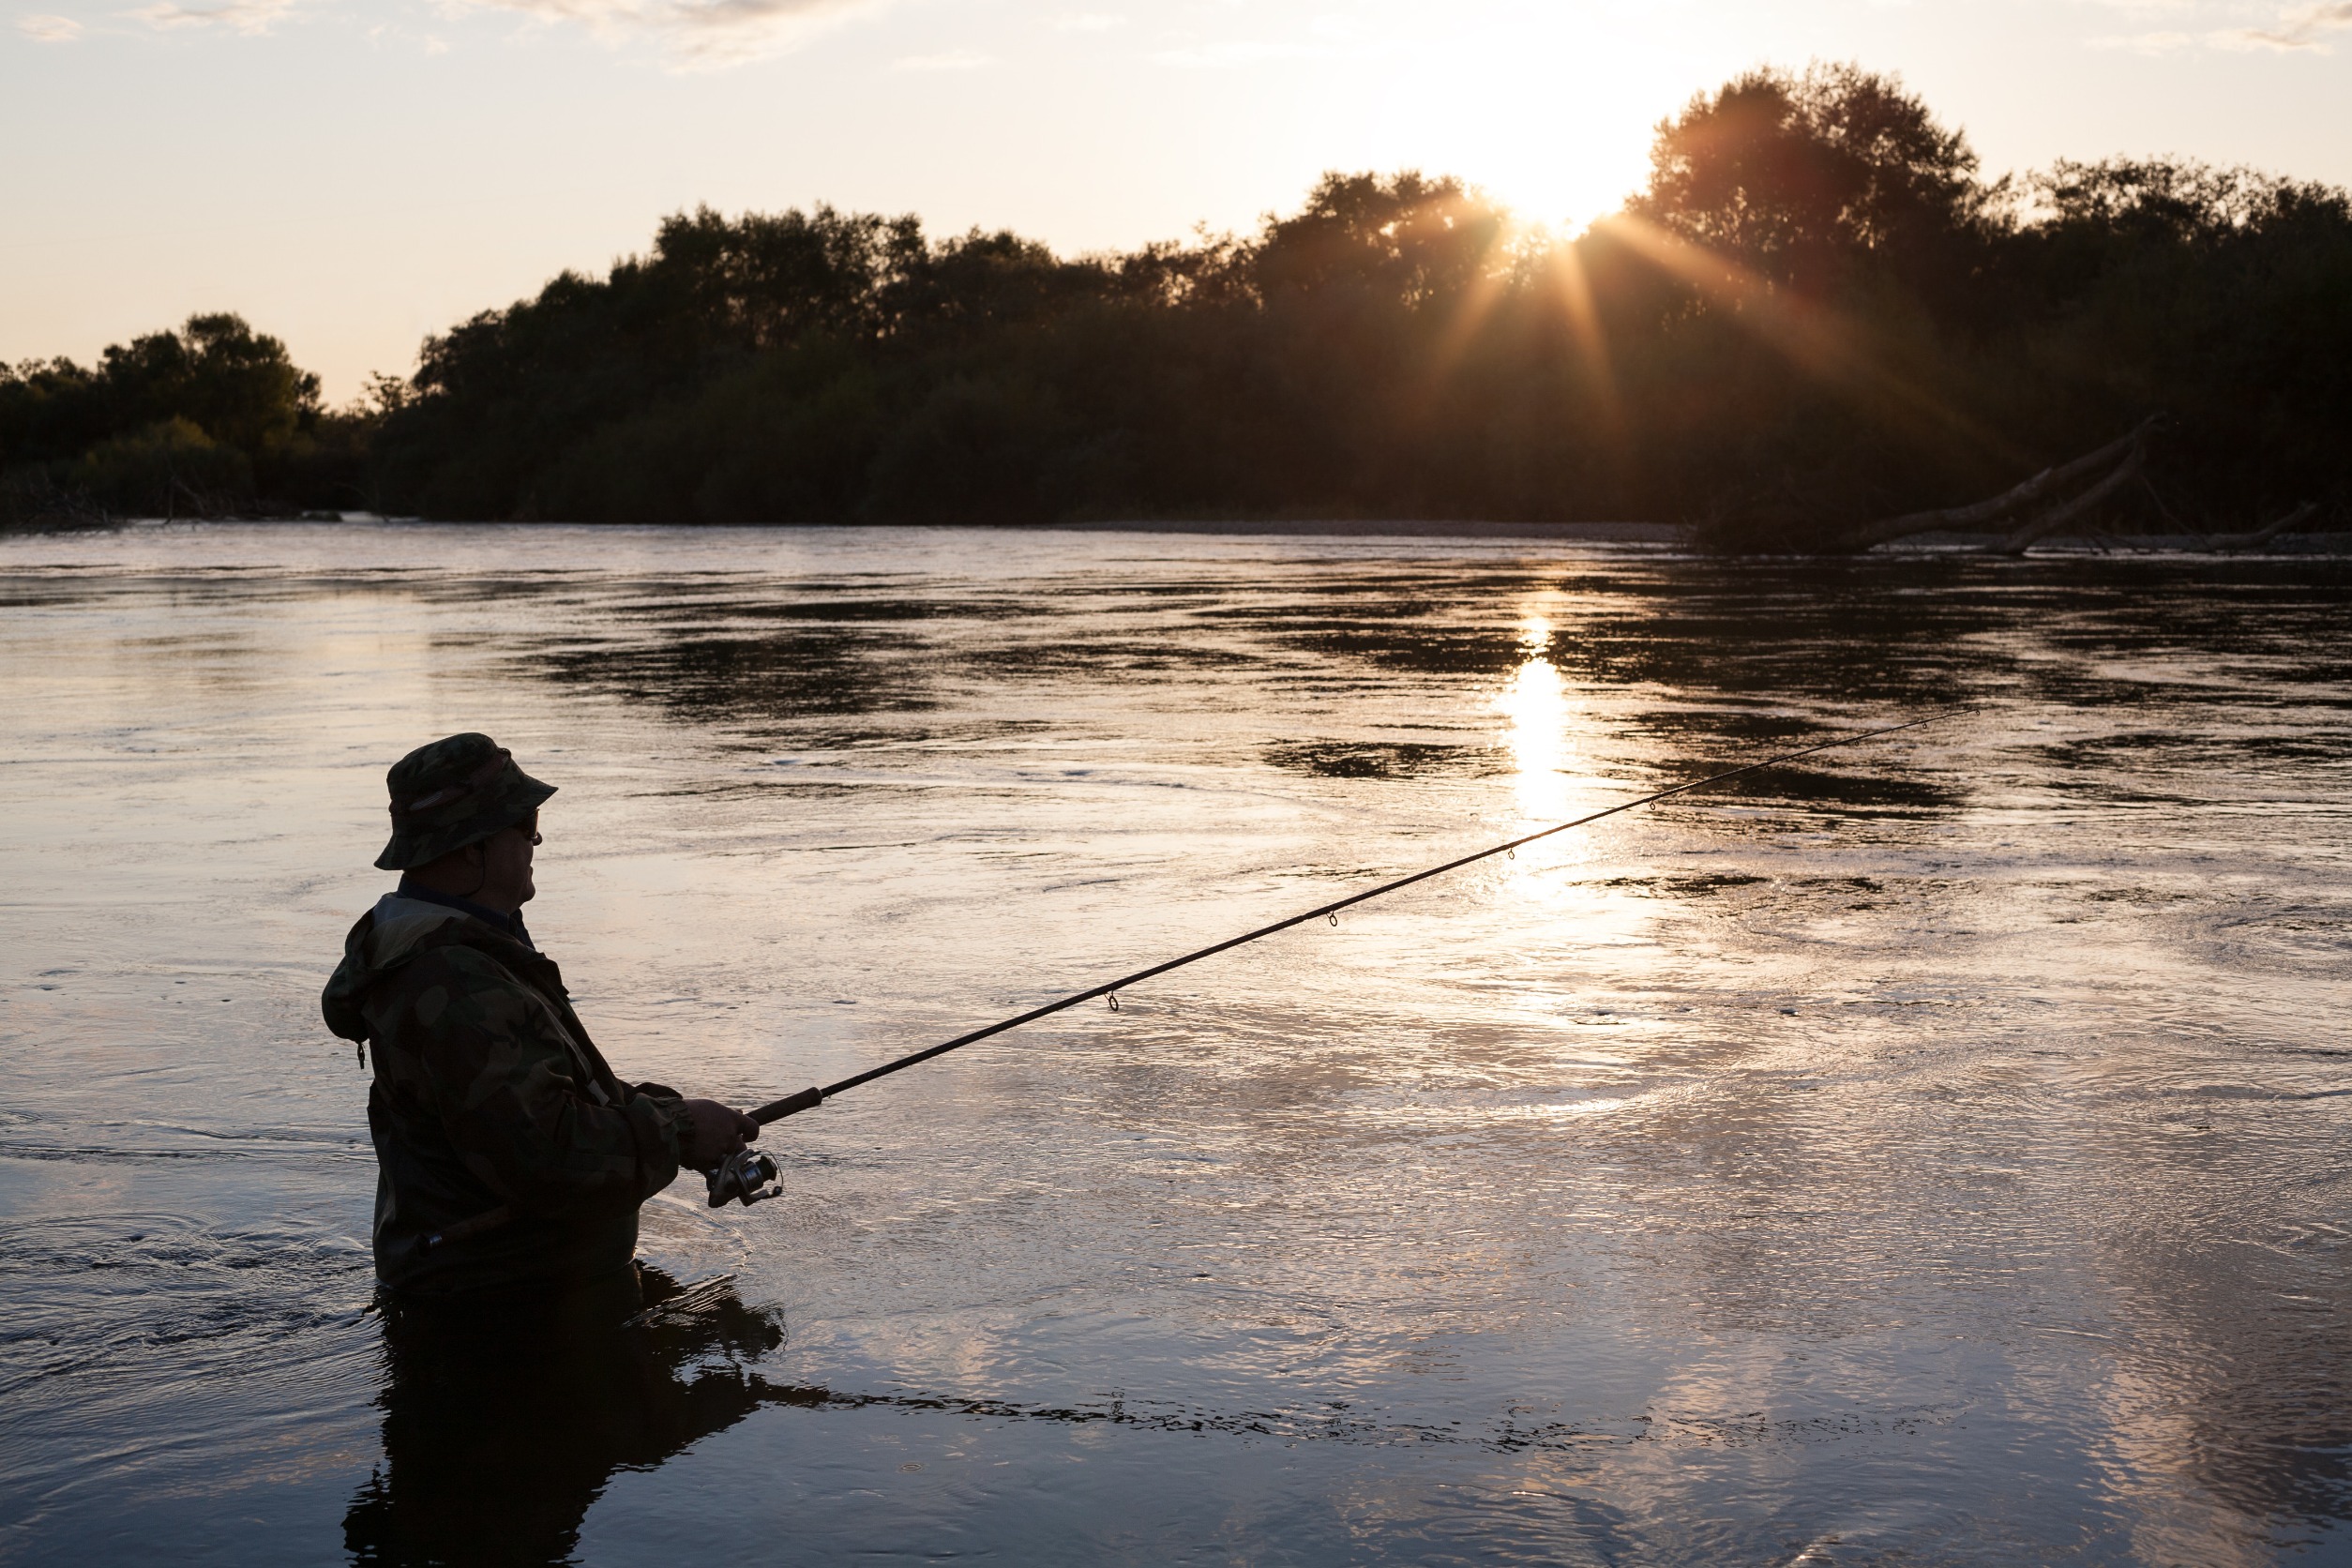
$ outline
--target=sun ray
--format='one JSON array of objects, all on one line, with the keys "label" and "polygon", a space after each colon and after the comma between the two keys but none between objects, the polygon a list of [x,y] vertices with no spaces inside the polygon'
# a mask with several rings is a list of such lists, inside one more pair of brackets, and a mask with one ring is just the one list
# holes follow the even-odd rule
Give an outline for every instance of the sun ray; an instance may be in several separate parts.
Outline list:
[{"label": "sun ray", "polygon": [[1554,245],[1543,262],[1555,288],[1573,341],[1612,449],[1621,449],[1625,429],[1621,397],[1590,278],[1576,244]]},{"label": "sun ray", "polygon": [[1596,223],[1595,230],[1699,293],[1711,305],[1817,380],[1845,388],[1883,417],[1903,415],[1905,423],[1959,436],[1984,453],[2013,460],[2018,457],[2012,443],[1892,367],[1869,328],[1830,306],[1794,296],[1721,253],[1684,239],[1653,223],[1627,213]]}]

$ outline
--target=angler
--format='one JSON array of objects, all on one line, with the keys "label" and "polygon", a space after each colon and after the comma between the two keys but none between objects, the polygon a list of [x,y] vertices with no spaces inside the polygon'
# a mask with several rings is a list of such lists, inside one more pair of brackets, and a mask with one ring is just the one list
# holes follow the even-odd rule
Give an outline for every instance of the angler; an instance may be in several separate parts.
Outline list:
[{"label": "angler", "polygon": [[540,808],[556,790],[528,776],[487,735],[464,732],[415,749],[388,770],[392,837],[374,864],[403,876],[353,927],[321,1002],[328,1028],[374,1058],[368,1118],[380,1168],[372,1242],[378,1275],[399,1301],[475,1301],[559,1293],[633,1302],[639,1207],[687,1168],[722,1168],[759,1133],[758,1123],[714,1100],[686,1098],[661,1084],[622,1082],[573,1010],[558,966],[535,948],[520,912],[535,895],[533,867]]}]

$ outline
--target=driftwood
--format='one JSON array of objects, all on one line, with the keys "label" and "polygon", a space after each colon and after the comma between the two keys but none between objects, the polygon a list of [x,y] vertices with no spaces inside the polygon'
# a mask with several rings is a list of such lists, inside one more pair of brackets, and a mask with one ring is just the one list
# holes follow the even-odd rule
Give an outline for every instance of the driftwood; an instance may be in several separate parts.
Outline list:
[{"label": "driftwood", "polygon": [[[2190,533],[2164,504],[2145,475],[2148,441],[2161,421],[2151,417],[2129,433],[2062,466],[2046,469],[1998,496],[1972,505],[1907,514],[1865,526],[1847,535],[1848,547],[1863,550],[1923,532],[1977,529],[2003,520],[2095,475],[2100,475],[2080,491],[2012,527],[2003,538],[1982,547],[1986,553],[2021,557],[2037,542],[2087,517],[2136,481],[2168,521]],[[2256,549],[2311,520],[2321,510],[2318,503],[2307,501],[2267,525],[2246,532],[2202,536],[2202,548],[2224,552]]]},{"label": "driftwood", "polygon": [[2135,436],[2126,456],[2107,475],[2071,501],[2051,509],[2016,530],[2001,542],[1985,548],[1991,552],[2011,556],[2022,556],[2033,543],[2095,508],[2138,475],[2144,460],[2144,449]]},{"label": "driftwood", "polygon": [[1948,530],[1974,530],[1992,523],[2121,460],[2135,460],[2143,443],[2160,421],[2153,416],[2128,434],[2066,464],[2043,471],[2000,495],[1967,505],[1907,514],[1863,526],[1847,536],[1851,547],[1863,550],[1922,533]]},{"label": "driftwood", "polygon": [[2249,532],[2209,536],[2204,541],[2208,548],[2223,552],[2257,548],[2273,538],[2293,530],[2315,515],[2319,508],[2317,503],[2307,501],[2284,516],[2258,529]]}]

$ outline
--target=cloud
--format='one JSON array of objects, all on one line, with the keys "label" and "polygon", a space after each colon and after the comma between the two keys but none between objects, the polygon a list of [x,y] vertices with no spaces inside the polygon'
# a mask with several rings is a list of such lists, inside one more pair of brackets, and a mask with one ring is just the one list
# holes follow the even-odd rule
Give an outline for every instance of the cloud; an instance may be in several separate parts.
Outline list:
[{"label": "cloud", "polygon": [[2309,6],[2284,13],[2276,29],[2239,29],[2224,37],[2233,41],[2224,47],[2292,51],[2329,51],[2323,35],[2352,27],[2352,3],[2335,3]]},{"label": "cloud", "polygon": [[1184,68],[1244,68],[1274,63],[1327,57],[1337,52],[1332,46],[1284,40],[1256,40],[1240,39],[1160,50],[1153,57],[1161,63]]},{"label": "cloud", "polygon": [[[687,69],[721,68],[780,53],[853,13],[877,9],[890,0],[436,0],[444,16],[479,10],[518,16],[534,24],[575,26],[610,44],[649,41],[668,54],[675,67]],[[222,27],[249,35],[264,34],[308,0],[154,0],[128,14],[156,29]],[[45,41],[64,41],[80,29],[66,18],[45,16],[23,19],[19,26]],[[429,53],[447,47],[439,39],[427,39]]]},{"label": "cloud", "polygon": [[2197,46],[2200,40],[2195,34],[2175,31],[2121,36],[2104,36],[2087,40],[2094,48],[2154,55],[2176,53]]},{"label": "cloud", "polygon": [[902,57],[892,62],[892,69],[899,71],[932,72],[965,71],[982,68],[995,63],[994,57],[966,50],[926,55]]},{"label": "cloud", "polygon": [[1106,13],[1080,13],[1059,16],[1049,24],[1057,31],[1088,33],[1108,31],[1126,24],[1128,19],[1123,15]]},{"label": "cloud", "polygon": [[653,39],[683,68],[721,68],[784,52],[852,13],[877,8],[885,0],[455,0],[452,8],[505,11],[544,23],[576,25],[609,42]]},{"label": "cloud", "polygon": [[246,35],[262,35],[295,8],[296,0],[227,0],[213,6],[191,6],[162,0],[129,13],[157,29],[222,26]]},{"label": "cloud", "polygon": [[1242,68],[1303,61],[1331,61],[1395,55],[1407,47],[1394,27],[1367,28],[1362,17],[1327,11],[1311,17],[1304,27],[1292,27],[1286,36],[1198,39],[1176,38],[1152,55],[1159,64],[1191,68]]},{"label": "cloud", "polygon": [[2276,25],[2269,28],[2244,27],[2194,33],[2175,30],[2095,38],[2088,40],[2092,47],[2150,54],[2173,53],[2194,49],[2332,53],[2325,35],[2352,28],[2352,0],[2330,0],[2327,3],[2296,8],[2283,12]]},{"label": "cloud", "polygon": [[22,17],[18,22],[19,30],[33,40],[45,43],[65,43],[75,40],[83,30],[82,23],[70,18],[57,15],[39,14]]}]

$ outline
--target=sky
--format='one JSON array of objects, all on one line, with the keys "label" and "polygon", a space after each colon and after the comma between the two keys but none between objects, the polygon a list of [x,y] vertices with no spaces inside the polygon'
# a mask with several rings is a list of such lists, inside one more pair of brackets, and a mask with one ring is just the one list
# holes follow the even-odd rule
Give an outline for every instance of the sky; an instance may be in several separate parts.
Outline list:
[{"label": "sky", "polygon": [[527,294],[565,267],[593,272],[644,248],[662,215],[705,204],[729,213],[813,204],[919,215],[933,234],[1007,226],[1069,252],[1254,226],[1266,212],[1289,210],[1325,169],[1461,174],[1534,221],[1571,231],[1611,210],[1643,181],[1651,128],[1698,93],[1754,65],[1843,59],[1900,75],[1999,173],[2069,157],[2175,154],[2352,185],[2352,0],[0,0],[0,360],[76,357],[203,310],[235,309],[323,375],[331,402],[354,397],[369,371],[406,374],[425,336]]}]

